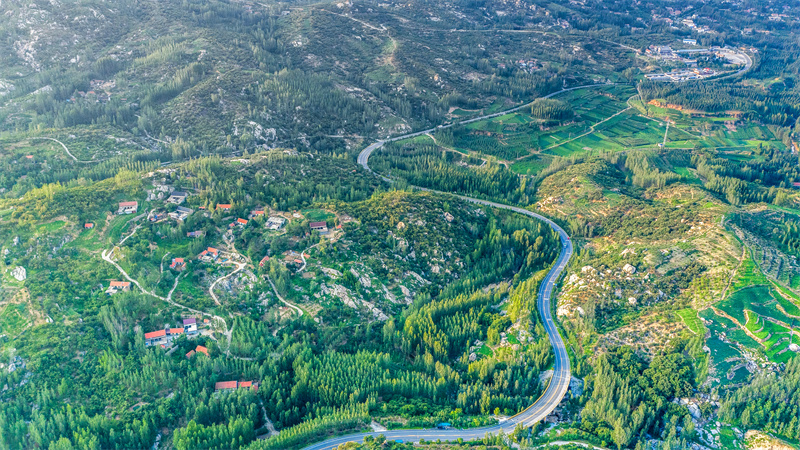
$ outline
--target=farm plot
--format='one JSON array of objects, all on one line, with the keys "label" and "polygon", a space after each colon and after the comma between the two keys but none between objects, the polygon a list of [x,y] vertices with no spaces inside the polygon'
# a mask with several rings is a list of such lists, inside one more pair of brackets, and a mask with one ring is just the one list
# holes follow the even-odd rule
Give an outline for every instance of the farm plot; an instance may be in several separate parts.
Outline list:
[{"label": "farm plot", "polygon": [[775,362],[786,362],[795,353],[788,349],[794,339],[791,331],[798,326],[798,319],[790,316],[783,312],[787,307],[794,311],[795,306],[772,291],[770,286],[764,285],[746,287],[735,292],[717,305],[720,310],[734,318],[758,339],[768,359]]},{"label": "farm plot", "polygon": [[678,310],[677,313],[687,327],[691,331],[697,335],[704,335],[706,330],[696,311],[690,308],[685,308],[687,309]]},{"label": "farm plot", "polygon": [[711,359],[709,366],[709,376],[716,380],[710,383],[714,386],[722,386],[739,383],[745,381],[748,374],[747,370],[742,371],[743,366],[748,360],[742,352],[741,348],[755,352],[759,350],[759,344],[753,340],[743,332],[732,322],[715,314],[712,309],[705,309],[698,314],[709,331],[709,337],[706,342]]}]

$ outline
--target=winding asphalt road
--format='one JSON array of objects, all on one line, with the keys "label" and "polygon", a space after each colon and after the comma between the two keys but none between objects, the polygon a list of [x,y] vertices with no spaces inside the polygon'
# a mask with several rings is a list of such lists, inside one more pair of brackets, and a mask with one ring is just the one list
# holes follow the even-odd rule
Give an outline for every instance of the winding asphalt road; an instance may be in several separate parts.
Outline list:
[{"label": "winding asphalt road", "polygon": [[[305,447],[305,450],[330,450],[349,442],[362,442],[365,437],[384,435],[387,439],[417,442],[421,439],[451,441],[460,439],[471,440],[482,438],[489,434],[496,435],[501,432],[510,433],[519,425],[527,427],[542,420],[553,411],[562,400],[568,389],[571,376],[569,359],[565,344],[559,334],[551,314],[551,298],[557,280],[567,264],[573,252],[573,245],[567,233],[558,225],[551,220],[541,215],[525,209],[489,201],[418,187],[414,189],[451,195],[473,203],[511,211],[543,221],[559,234],[562,246],[560,254],[540,285],[537,300],[537,307],[555,355],[553,375],[543,395],[532,405],[520,413],[497,425],[470,429],[412,429],[377,432],[358,433],[333,438]],[[527,107],[530,103],[508,110],[463,121],[379,141],[365,148],[358,156],[358,162],[366,171],[373,173],[368,164],[369,156],[386,143],[419,136],[458,124],[464,124],[500,116]],[[547,98],[569,91],[584,88],[602,86],[606,84],[594,84],[564,89],[545,96]],[[385,180],[392,182],[389,178],[379,175]]]}]

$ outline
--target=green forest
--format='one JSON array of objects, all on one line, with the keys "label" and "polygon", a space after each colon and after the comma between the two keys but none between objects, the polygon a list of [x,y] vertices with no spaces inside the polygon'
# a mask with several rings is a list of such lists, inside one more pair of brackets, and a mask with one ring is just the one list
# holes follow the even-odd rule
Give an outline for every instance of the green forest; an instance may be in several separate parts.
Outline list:
[{"label": "green forest", "polygon": [[[300,449],[336,436],[366,432],[340,450],[598,448],[639,450],[784,448],[800,444],[800,194],[800,70],[798,5],[779,0],[750,3],[690,0],[681,4],[623,1],[438,2],[150,0],[3,3],[0,46],[0,449]],[[527,426],[509,426],[508,419],[546,402],[552,407]],[[550,339],[554,330],[564,340],[570,377],[556,376],[562,360]],[[436,440],[386,438],[418,429],[441,434]],[[466,430],[502,429],[502,433],[444,442]],[[677,83],[652,74],[684,70],[688,79]],[[544,393],[561,382],[566,393],[552,401]]]}]

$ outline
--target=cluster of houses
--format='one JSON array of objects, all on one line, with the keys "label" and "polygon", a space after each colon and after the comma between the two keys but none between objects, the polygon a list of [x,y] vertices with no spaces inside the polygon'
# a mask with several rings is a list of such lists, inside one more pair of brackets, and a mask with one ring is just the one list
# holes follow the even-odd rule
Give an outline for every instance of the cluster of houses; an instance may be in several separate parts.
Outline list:
[{"label": "cluster of houses", "polygon": [[232,391],[243,388],[252,389],[256,391],[258,390],[258,383],[250,381],[223,381],[215,383],[215,391],[219,392]]},{"label": "cluster of houses", "polygon": [[[149,347],[154,346],[160,346],[164,348],[171,346],[173,340],[185,334],[187,337],[192,338],[198,334],[198,325],[195,318],[183,319],[183,326],[174,328],[169,327],[151,332],[145,333],[145,346]],[[204,353],[207,355],[207,349]]]}]

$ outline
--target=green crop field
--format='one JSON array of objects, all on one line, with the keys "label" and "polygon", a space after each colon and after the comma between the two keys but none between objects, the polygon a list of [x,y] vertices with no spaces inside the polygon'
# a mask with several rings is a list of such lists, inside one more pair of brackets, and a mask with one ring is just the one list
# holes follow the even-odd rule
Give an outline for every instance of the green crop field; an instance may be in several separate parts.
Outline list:
[{"label": "green crop field", "polygon": [[699,317],[696,311],[690,308],[686,309],[678,310],[676,313],[678,314],[689,329],[694,333],[698,335],[705,335],[705,327]]},{"label": "green crop field", "polygon": [[327,211],[320,209],[306,209],[301,211],[301,212],[306,219],[310,221],[326,221],[335,217],[335,215]]}]

